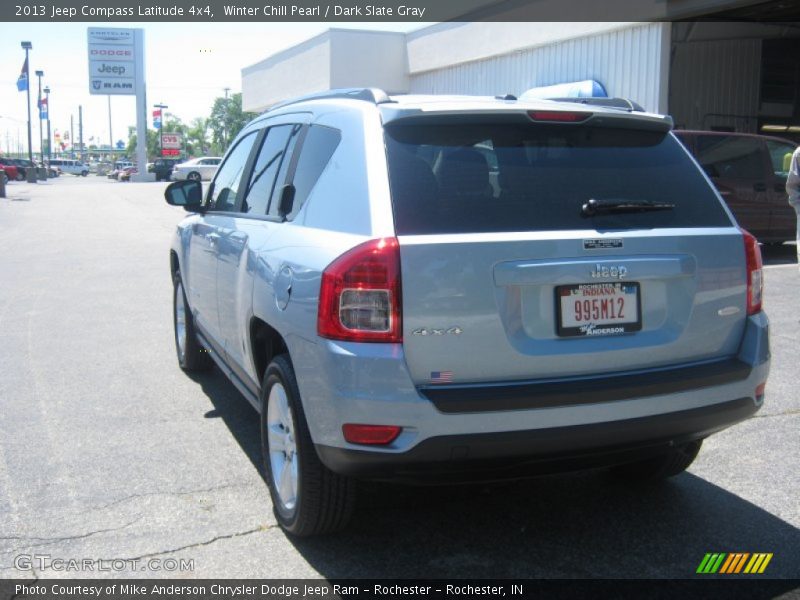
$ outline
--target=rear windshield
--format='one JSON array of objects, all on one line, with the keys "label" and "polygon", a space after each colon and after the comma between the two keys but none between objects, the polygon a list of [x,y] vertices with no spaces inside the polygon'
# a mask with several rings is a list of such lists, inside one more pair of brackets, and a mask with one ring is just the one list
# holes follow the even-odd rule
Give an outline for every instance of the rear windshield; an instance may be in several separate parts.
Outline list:
[{"label": "rear windshield", "polygon": [[[678,142],[668,133],[586,126],[523,124],[455,124],[387,126],[386,141],[396,230],[399,235],[453,233],[531,231],[586,229],[609,230],[726,226],[732,225],[714,192]],[[603,212],[587,217],[582,215],[581,206],[592,198],[601,201],[653,202],[674,204],[674,208],[655,212],[617,213]]]}]

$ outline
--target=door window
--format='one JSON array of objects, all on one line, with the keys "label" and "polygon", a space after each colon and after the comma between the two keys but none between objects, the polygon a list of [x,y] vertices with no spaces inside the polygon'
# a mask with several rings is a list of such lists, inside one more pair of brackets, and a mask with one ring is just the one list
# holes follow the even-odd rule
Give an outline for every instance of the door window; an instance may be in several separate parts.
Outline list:
[{"label": "door window", "polygon": [[[789,143],[772,140],[767,140],[766,142],[770,157],[773,171],[776,176],[785,178],[788,176],[789,164],[790,159],[795,149],[794,145]],[[789,159],[785,158],[788,154]]]},{"label": "door window", "polygon": [[743,136],[699,136],[697,140],[697,158],[703,168],[710,177],[715,177],[733,179],[763,179],[763,158],[761,152],[762,147],[759,139]]},{"label": "door window", "polygon": [[267,132],[256,160],[252,176],[249,183],[246,196],[240,212],[261,216],[266,215],[271,198],[278,193],[285,178],[285,172],[288,165],[292,147],[300,130],[300,126],[288,124],[271,127]]},{"label": "door window", "polygon": [[300,149],[300,154],[292,181],[295,187],[295,194],[293,208],[287,219],[292,220],[306,201],[333,154],[341,139],[340,131],[328,127],[315,125],[310,127]]},{"label": "door window", "polygon": [[220,167],[211,185],[208,202],[211,210],[216,211],[235,211],[238,194],[243,172],[248,162],[249,156],[256,138],[256,132],[252,132],[240,140],[236,146],[228,155],[224,162]]}]

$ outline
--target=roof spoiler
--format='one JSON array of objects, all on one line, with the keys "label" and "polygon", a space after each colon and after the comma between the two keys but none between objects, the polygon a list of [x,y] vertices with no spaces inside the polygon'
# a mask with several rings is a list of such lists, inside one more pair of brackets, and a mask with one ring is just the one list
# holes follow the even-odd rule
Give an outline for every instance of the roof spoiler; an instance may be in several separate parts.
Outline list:
[{"label": "roof spoiler", "polygon": [[267,112],[286,106],[305,101],[325,99],[349,99],[363,101],[378,105],[379,104],[392,102],[389,96],[385,91],[378,88],[345,88],[343,89],[335,89],[311,94],[277,103],[269,108]]}]

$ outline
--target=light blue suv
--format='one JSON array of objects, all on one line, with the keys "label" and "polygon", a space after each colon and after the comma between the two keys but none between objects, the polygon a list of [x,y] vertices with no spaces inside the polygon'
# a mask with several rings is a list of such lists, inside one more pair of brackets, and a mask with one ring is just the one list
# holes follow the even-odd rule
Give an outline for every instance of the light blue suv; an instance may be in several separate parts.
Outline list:
[{"label": "light blue suv", "polygon": [[610,466],[617,476],[633,479],[662,478],[680,473],[692,463],[705,437],[752,415],[762,404],[769,367],[768,320],[762,309],[762,262],[757,241],[739,227],[700,168],[671,132],[671,120],[610,99],[596,104],[452,96],[388,96],[379,90],[341,90],[280,104],[254,120],[236,138],[204,195],[199,181],[176,181],[166,190],[167,201],[193,213],[177,226],[170,254],[177,354],[183,370],[205,369],[215,363],[260,413],[264,462],[277,520],[291,534],[309,535],[343,528],[353,509],[356,478],[426,481],[488,480],[575,468]]}]

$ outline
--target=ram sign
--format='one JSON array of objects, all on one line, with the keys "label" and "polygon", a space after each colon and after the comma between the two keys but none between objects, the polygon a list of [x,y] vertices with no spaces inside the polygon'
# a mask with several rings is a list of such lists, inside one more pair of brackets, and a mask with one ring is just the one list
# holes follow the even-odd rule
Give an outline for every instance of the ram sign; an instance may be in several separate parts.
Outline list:
[{"label": "ram sign", "polygon": [[134,95],[136,91],[136,65],[137,53],[142,51],[137,46],[133,29],[99,28],[88,28],[88,50],[90,93],[106,95]]}]

